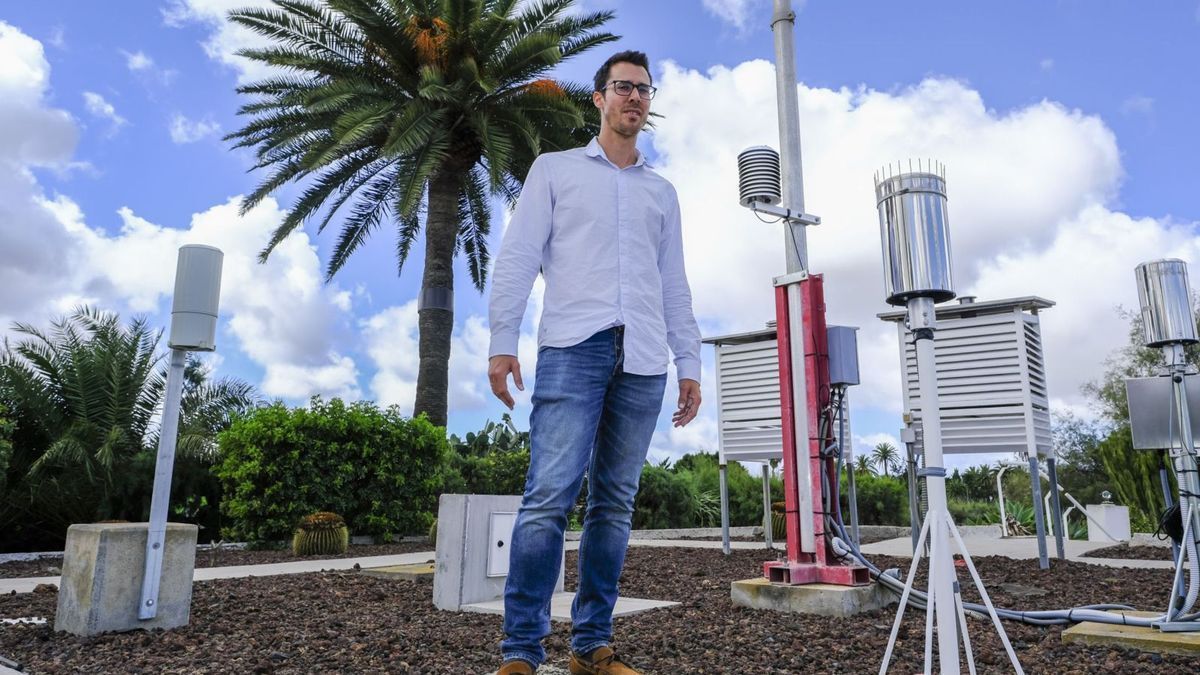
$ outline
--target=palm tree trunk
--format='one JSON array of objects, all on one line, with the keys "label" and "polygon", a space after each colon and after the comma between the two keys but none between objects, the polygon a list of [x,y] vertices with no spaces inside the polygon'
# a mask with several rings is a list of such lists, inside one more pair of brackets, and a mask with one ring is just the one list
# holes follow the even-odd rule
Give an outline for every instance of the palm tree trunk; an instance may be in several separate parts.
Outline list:
[{"label": "palm tree trunk", "polygon": [[434,175],[429,183],[428,212],[425,230],[426,247],[422,288],[419,303],[419,366],[413,416],[424,413],[433,424],[444,427],[447,421],[448,371],[453,325],[453,261],[458,230],[458,203],[461,178],[453,172],[443,171]]}]

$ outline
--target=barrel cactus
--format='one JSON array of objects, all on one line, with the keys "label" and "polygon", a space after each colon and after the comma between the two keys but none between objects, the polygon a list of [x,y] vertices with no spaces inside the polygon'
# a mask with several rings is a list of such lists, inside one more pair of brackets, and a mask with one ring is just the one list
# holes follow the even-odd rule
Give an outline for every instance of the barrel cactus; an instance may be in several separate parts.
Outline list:
[{"label": "barrel cactus", "polygon": [[782,541],[786,540],[786,531],[785,502],[780,501],[772,503],[772,512],[771,516],[772,526],[772,538],[776,541]]},{"label": "barrel cactus", "polygon": [[292,540],[292,550],[297,555],[334,555],[346,553],[349,543],[349,531],[342,517],[332,512],[318,512],[302,518]]}]

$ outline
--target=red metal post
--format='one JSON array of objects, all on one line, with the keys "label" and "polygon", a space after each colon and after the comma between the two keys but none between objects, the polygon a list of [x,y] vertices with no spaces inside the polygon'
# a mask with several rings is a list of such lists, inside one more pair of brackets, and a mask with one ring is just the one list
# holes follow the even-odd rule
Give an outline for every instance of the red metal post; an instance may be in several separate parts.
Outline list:
[{"label": "red metal post", "polygon": [[[832,441],[834,431],[831,422],[821,431],[821,416],[827,414],[831,398],[829,378],[823,279],[818,275],[811,275],[798,282],[800,288],[803,335],[791,335],[789,329],[790,309],[787,298],[787,285],[776,287],[776,324],[779,359],[784,468],[785,514],[787,541],[787,562],[769,562],[764,565],[765,576],[772,581],[792,584],[825,583],[844,585],[862,585],[871,582],[866,567],[838,562],[825,536],[825,517],[821,479],[822,463],[830,481],[838,480],[835,463],[832,458],[822,458],[821,453]],[[801,496],[795,452],[797,435],[806,448],[810,469],[813,522],[800,522],[799,503]],[[792,368],[791,343],[796,339],[803,340],[806,390],[802,402],[794,395],[791,379]],[[794,427],[793,405],[807,405],[808,428],[799,435]],[[815,551],[802,551],[799,543],[801,528],[813,528]]]}]

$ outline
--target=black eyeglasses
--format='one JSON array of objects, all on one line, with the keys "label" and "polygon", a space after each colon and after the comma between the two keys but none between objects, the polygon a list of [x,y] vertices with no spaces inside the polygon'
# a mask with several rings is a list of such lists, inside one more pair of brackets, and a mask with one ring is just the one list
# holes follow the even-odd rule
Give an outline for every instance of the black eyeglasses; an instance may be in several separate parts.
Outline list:
[{"label": "black eyeglasses", "polygon": [[616,94],[625,97],[630,96],[635,88],[636,88],[641,98],[648,100],[653,99],[657,91],[656,87],[646,84],[636,84],[630,81],[624,80],[613,80],[601,90],[612,87]]}]

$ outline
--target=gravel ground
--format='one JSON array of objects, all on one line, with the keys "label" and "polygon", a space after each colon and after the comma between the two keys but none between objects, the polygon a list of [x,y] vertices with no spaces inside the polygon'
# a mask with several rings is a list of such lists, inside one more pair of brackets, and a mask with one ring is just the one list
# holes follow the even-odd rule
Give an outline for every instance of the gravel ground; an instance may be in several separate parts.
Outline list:
[{"label": "gravel ground", "polygon": [[1171,547],[1167,546],[1141,545],[1131,545],[1124,543],[1094,550],[1080,557],[1144,560],[1164,560],[1169,561],[1173,560]]},{"label": "gravel ground", "polygon": [[[322,573],[220,580],[195,584],[190,626],[175,630],[131,633],[82,638],[52,632],[56,592],[0,596],[0,618],[42,616],[50,622],[44,626],[4,626],[0,631],[0,654],[18,660],[35,673],[113,672],[134,673],[485,673],[494,670],[502,620],[498,616],[441,612],[431,607],[431,583],[379,579],[351,572]],[[868,673],[877,672],[895,610],[889,609],[844,619],[770,613],[733,607],[729,597],[730,581],[759,576],[767,551],[734,551],[728,558],[715,549],[631,548],[621,582],[623,595],[677,601],[682,605],[616,620],[617,648],[649,673]],[[1053,559],[1049,570],[1038,570],[1036,561],[983,556],[976,561],[995,602],[1008,607],[1046,609],[1108,601],[1155,610],[1170,584],[1170,571],[1107,568]],[[1040,628],[1008,623],[1006,628],[1027,673],[1200,673],[1200,656],[1193,658],[1062,644],[1060,627]],[[909,671],[923,660],[924,613],[909,613],[903,621],[894,672]],[[998,638],[988,624],[974,620],[970,632],[980,672],[1010,672]],[[550,666],[565,667],[570,628],[557,623],[546,642]],[[576,553],[568,553],[567,589],[574,587]],[[907,566],[904,560],[880,558],[880,566]],[[972,584],[965,582],[965,596],[973,596]]]},{"label": "gravel ground", "polygon": [[[404,542],[378,545],[352,545],[345,554],[329,556],[296,556],[289,550],[245,550],[228,548],[216,550],[198,549],[194,565],[199,568],[264,564],[304,560],[352,558],[400,554],[433,550],[433,545],[427,542]],[[0,564],[0,578],[17,578],[61,575],[62,555],[44,557],[31,561],[14,561]]]}]

